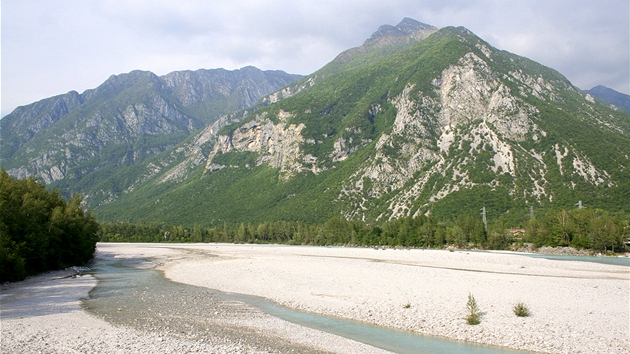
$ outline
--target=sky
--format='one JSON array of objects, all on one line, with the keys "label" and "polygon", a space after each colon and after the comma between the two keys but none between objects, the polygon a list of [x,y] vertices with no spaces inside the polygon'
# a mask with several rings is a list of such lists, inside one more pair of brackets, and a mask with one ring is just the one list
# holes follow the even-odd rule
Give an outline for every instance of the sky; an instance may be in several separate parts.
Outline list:
[{"label": "sky", "polygon": [[628,95],[630,70],[630,6],[628,0],[292,0],[176,0],[0,0],[1,18],[1,115],[5,116],[17,107],[73,90],[81,92],[98,86],[110,76],[140,69],[163,75],[173,71],[223,68],[231,70],[250,65],[266,70],[281,70],[295,74],[310,74],[332,60],[342,51],[359,46],[383,24],[396,25],[406,16],[437,27],[464,26],[496,48],[527,57],[557,70],[582,90],[601,84]]}]

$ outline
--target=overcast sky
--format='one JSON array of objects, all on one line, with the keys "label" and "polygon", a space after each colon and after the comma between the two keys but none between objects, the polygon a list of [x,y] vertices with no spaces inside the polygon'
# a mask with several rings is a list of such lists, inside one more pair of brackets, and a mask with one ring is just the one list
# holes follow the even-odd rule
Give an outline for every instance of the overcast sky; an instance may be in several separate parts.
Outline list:
[{"label": "overcast sky", "polygon": [[98,86],[111,75],[142,69],[163,75],[173,71],[222,68],[235,69],[250,65],[266,70],[283,70],[290,73],[309,74],[326,64],[343,50],[361,45],[382,24],[396,25],[406,16],[437,27],[464,26],[494,46],[532,59],[559,71],[580,88],[587,89],[600,84],[629,94],[630,13],[628,0],[395,0],[238,0],[222,1],[206,0],[1,0],[1,115],[6,115],[18,106],[73,90],[80,92]]}]

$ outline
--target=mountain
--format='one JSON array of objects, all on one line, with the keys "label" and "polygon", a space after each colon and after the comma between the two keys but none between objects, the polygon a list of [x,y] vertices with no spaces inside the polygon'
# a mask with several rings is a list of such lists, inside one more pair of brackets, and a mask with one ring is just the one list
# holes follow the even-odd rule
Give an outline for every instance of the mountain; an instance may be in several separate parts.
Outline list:
[{"label": "mountain", "polygon": [[569,208],[580,201],[588,207],[630,212],[630,116],[600,103],[574,86],[558,72],[521,56],[496,49],[464,27],[437,28],[406,18],[396,26],[382,26],[362,46],[344,51],[322,69],[262,98],[256,106],[224,115],[180,143],[130,166],[121,166],[99,184],[84,184],[80,189],[101,220],[157,221],[175,224],[220,225],[225,222],[258,222],[280,220],[319,222],[335,216],[372,222],[428,213],[439,218],[452,218],[463,214],[478,215],[484,206],[491,221],[501,216],[514,224],[526,219],[532,206],[536,213],[553,208]]},{"label": "mountain", "polygon": [[112,76],[96,89],[88,90],[81,94],[74,91],[39,101],[27,106],[19,107],[0,121],[1,143],[0,163],[7,172],[16,177],[36,176],[46,183],[74,192],[84,192],[99,183],[125,183],[108,178],[121,167],[133,165],[178,144],[192,133],[213,122],[223,114],[252,106],[258,99],[302,77],[279,71],[262,71],[253,67],[246,67],[239,70],[229,71],[221,69],[174,72],[160,77],[148,71],[138,71]]},{"label": "mountain", "polygon": [[584,91],[593,96],[617,107],[622,108],[627,112],[625,113],[630,113],[630,96],[604,86],[598,85],[589,90]]},{"label": "mountain", "polygon": [[152,177],[135,184],[134,191],[98,208],[99,215],[108,220],[156,220],[174,223],[219,224],[223,222],[260,222],[268,220],[322,221],[334,215],[369,221],[427,214],[448,218],[463,214],[477,214],[485,205],[490,217],[504,216],[514,222],[526,219],[532,206],[535,210],[573,207],[580,199],[585,206],[630,211],[627,201],[630,196],[630,116],[595,102],[558,72],[520,56],[496,49],[463,27],[438,29],[420,24],[408,33],[399,29],[414,21],[407,19],[397,26],[383,27],[360,47],[350,49],[316,72],[262,99],[265,105],[253,111],[228,116],[176,147],[146,163]]}]

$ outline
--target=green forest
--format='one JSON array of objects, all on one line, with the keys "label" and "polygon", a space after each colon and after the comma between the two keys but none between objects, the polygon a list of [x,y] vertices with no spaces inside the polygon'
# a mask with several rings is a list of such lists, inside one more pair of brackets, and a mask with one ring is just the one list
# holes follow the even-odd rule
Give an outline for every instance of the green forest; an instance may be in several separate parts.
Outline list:
[{"label": "green forest", "polygon": [[630,236],[630,227],[627,216],[611,215],[603,210],[583,209],[549,211],[541,220],[531,218],[522,229],[509,228],[505,218],[501,217],[484,225],[481,217],[461,216],[447,223],[428,216],[408,217],[392,220],[376,225],[334,217],[323,223],[306,223],[297,221],[279,221],[254,224],[250,223],[224,224],[219,227],[186,227],[155,223],[102,223],[99,233],[100,241],[105,242],[215,242],[238,243],[273,243],[299,245],[331,245],[439,248],[449,247],[491,249],[516,249],[529,242],[536,248],[544,246],[569,246],[579,249],[590,249],[595,251],[618,252],[625,250],[625,243]]},{"label": "green forest", "polygon": [[81,206],[83,200],[77,194],[68,201],[64,200],[58,190],[48,191],[44,184],[33,178],[17,180],[8,175],[4,170],[0,168],[0,282],[22,280],[27,276],[50,270],[62,269],[74,265],[81,265],[92,259],[98,239],[99,226],[93,213],[84,211]]},{"label": "green forest", "polygon": [[565,246],[602,252],[623,252],[630,237],[630,219],[626,213],[614,214],[599,209],[581,208],[570,210],[549,210],[540,218],[531,218],[523,223],[521,228],[513,228],[504,216],[493,218],[484,223],[481,216],[461,215],[451,221],[423,215],[370,223],[333,217],[322,223],[298,221],[279,221],[255,223],[224,223],[219,226],[186,226],[142,221],[138,223],[118,222],[97,222],[94,213],[82,210],[82,198],[77,194],[66,202],[57,189],[47,190],[45,185],[33,178],[16,180],[0,168],[0,281],[16,281],[37,273],[83,264],[92,259],[97,242],[178,242],[269,243],[294,245],[437,248],[517,249],[527,244],[537,248],[544,246]]}]

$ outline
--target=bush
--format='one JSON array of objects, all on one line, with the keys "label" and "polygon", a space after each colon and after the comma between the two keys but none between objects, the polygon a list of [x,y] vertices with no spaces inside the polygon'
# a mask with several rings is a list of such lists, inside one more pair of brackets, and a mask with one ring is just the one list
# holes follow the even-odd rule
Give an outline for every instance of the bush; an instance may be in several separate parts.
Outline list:
[{"label": "bush", "polygon": [[520,302],[513,307],[513,311],[517,317],[526,317],[530,315],[529,309],[528,308],[524,303]]},{"label": "bush", "polygon": [[467,307],[468,311],[468,315],[466,318],[468,324],[471,325],[476,325],[480,324],[481,312],[475,299],[473,295],[469,293],[468,298]]}]

